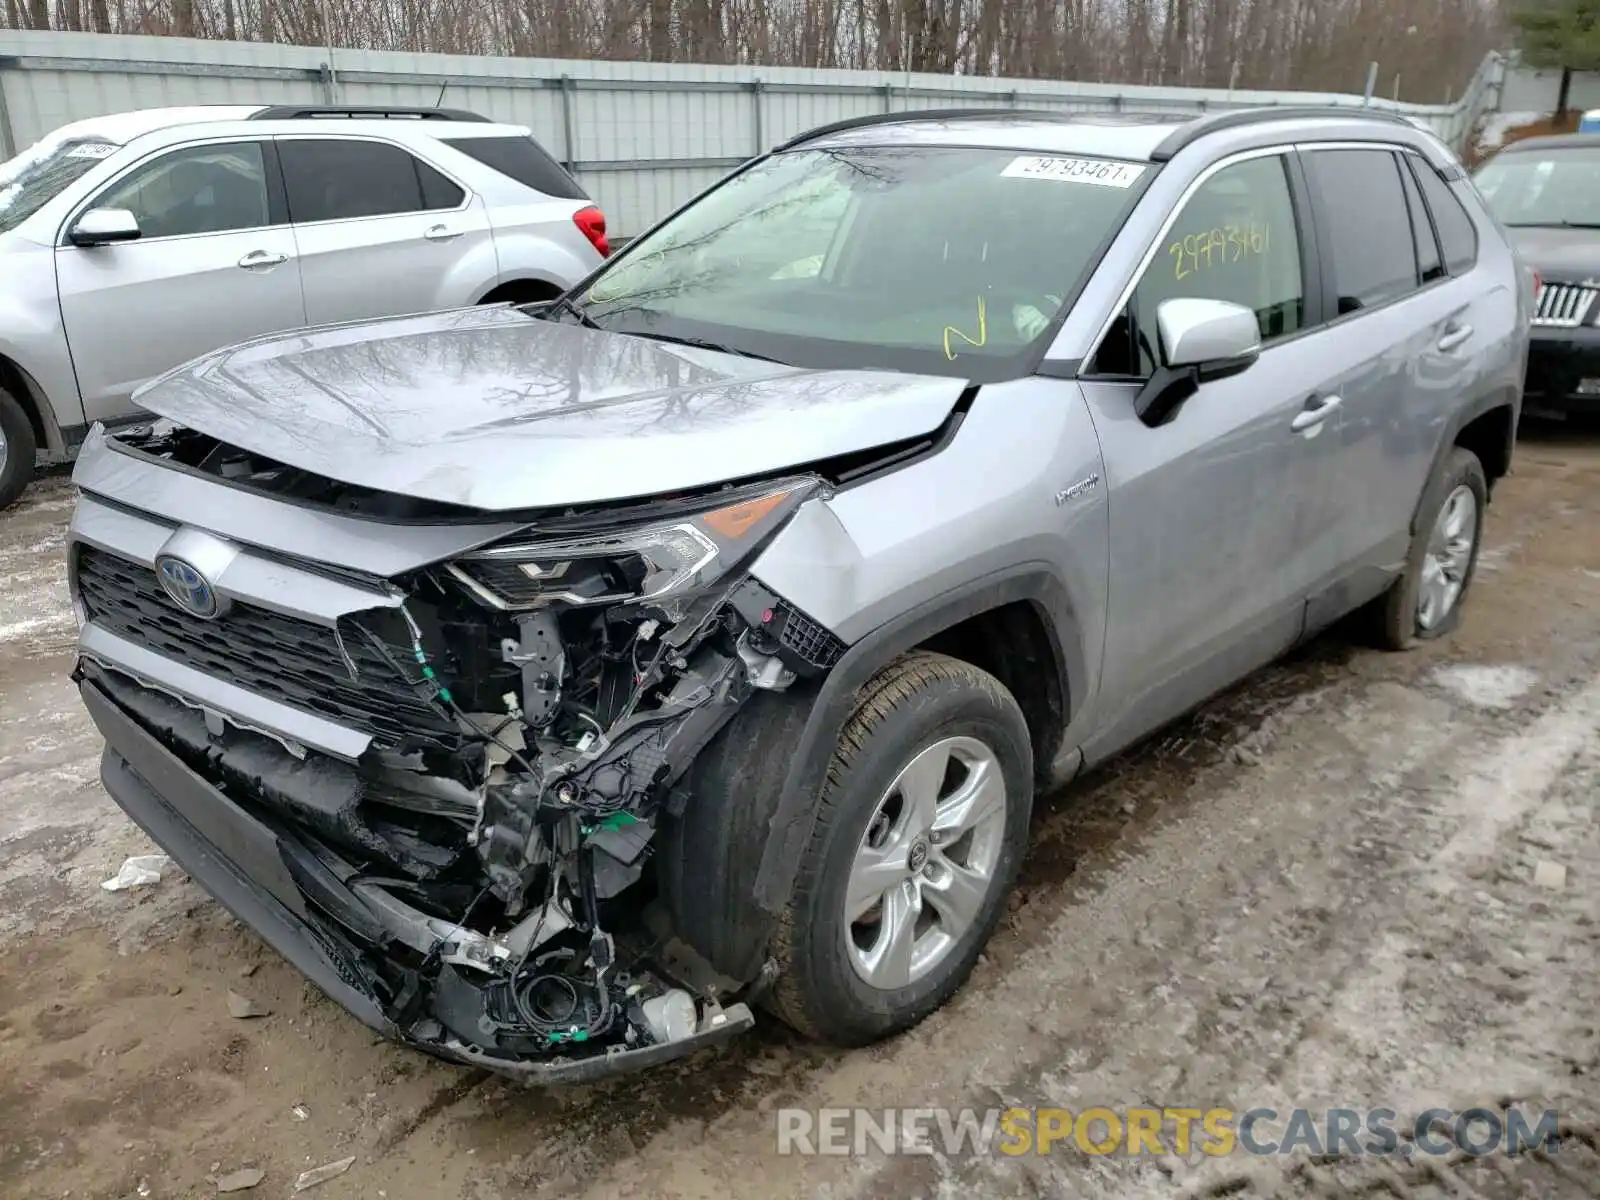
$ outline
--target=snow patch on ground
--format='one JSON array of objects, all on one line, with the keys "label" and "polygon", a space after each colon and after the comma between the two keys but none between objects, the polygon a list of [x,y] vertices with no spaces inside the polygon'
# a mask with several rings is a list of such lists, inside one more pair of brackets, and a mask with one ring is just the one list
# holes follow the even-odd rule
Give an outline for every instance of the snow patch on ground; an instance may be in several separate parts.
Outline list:
[{"label": "snow patch on ground", "polygon": [[0,626],[0,643],[18,641],[46,632],[70,629],[74,623],[74,618],[70,613],[55,613],[44,616],[29,618],[16,622]]},{"label": "snow patch on ground", "polygon": [[1432,681],[1468,703],[1481,708],[1508,709],[1539,682],[1537,672],[1515,664],[1454,664],[1437,668],[1432,674]]}]

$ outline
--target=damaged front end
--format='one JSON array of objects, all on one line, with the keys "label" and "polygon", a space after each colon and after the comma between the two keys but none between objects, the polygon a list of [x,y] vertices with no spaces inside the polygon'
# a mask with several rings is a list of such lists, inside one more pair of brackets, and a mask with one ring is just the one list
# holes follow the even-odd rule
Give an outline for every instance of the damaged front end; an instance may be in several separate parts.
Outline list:
[{"label": "damaged front end", "polygon": [[[176,791],[213,788],[207,812],[192,803],[179,821],[308,927],[340,978],[382,1013],[381,1027],[432,1053],[533,1079],[576,1080],[650,1064],[730,1036],[752,1022],[737,982],[714,978],[664,925],[652,900],[651,843],[661,817],[681,810],[686,770],[750,695],[829,670],[844,646],[747,574],[750,559],[825,482],[807,475],[631,508],[564,514],[453,557],[378,579],[331,564],[269,554],[186,527],[143,534],[138,554],[75,526],[71,579],[84,630],[78,674],[92,713],[139,785]],[[227,479],[230,486],[317,507],[305,476],[164,424],[123,439],[127,453]],[[253,562],[357,597],[329,620],[306,620],[279,596],[254,596],[229,583],[249,576],[236,562]],[[353,745],[256,717],[221,687],[307,717],[309,729],[361,735]],[[173,587],[174,546],[199,579],[188,594]],[[128,746],[149,739],[173,761],[140,760]],[[189,604],[202,584],[215,590],[209,616]],[[230,553],[221,580],[205,577],[221,546]],[[360,499],[343,496],[340,520],[360,514]],[[160,841],[163,830],[117,795]]]}]

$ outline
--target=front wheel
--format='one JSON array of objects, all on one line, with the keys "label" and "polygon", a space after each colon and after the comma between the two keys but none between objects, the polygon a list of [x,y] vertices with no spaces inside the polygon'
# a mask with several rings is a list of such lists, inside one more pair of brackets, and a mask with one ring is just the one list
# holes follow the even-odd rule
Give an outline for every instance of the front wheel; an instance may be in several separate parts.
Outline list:
[{"label": "front wheel", "polygon": [[1487,500],[1487,482],[1478,457],[1460,446],[1453,448],[1431,485],[1413,540],[1405,572],[1380,602],[1380,642],[1389,649],[1406,650],[1421,641],[1439,638],[1457,628],[1463,604],[1474,577],[1481,544]]},{"label": "front wheel", "polygon": [[36,439],[27,415],[16,400],[6,390],[0,389],[0,509],[4,509],[19,497],[32,479],[35,472]]},{"label": "front wheel", "polygon": [[1033,772],[1029,732],[1015,700],[1000,682],[967,662],[920,651],[890,664],[867,684],[834,753],[789,907],[780,921],[774,948],[781,974],[765,1002],[782,1019],[809,1037],[847,1047],[865,1044],[913,1026],[945,1002],[964,983],[997,922],[1025,850],[1031,805]]}]

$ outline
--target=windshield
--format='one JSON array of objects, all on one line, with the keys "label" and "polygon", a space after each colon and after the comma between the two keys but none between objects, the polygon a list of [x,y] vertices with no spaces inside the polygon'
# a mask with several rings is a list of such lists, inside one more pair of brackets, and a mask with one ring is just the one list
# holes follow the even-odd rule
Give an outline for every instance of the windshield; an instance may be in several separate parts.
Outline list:
[{"label": "windshield", "polygon": [[1040,345],[1131,205],[1147,165],[974,148],[896,147],[797,151],[779,154],[749,168],[625,251],[576,300],[582,317],[607,330],[711,344],[732,351],[809,367],[872,367],[956,376],[982,382],[1016,376]]},{"label": "windshield", "polygon": [[119,147],[103,140],[77,139],[62,141],[47,138],[0,165],[0,233],[14,229],[103,159],[116,152]]},{"label": "windshield", "polygon": [[1475,184],[1496,217],[1507,226],[1561,226],[1600,227],[1600,136],[1592,146],[1510,152],[1494,158],[1475,175]]}]

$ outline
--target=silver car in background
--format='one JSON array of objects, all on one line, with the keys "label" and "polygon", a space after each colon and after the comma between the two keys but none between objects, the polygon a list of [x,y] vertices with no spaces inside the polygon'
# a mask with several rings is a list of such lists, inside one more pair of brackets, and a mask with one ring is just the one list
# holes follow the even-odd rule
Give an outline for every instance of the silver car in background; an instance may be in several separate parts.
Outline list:
[{"label": "silver car in background", "polygon": [[545,307],[468,309],[263,339],[175,370],[141,396],[158,420],[115,434],[94,430],[78,463],[69,573],[81,628],[76,680],[107,745],[101,776],[113,798],[204,886],[349,1010],[390,1037],[521,1079],[570,1083],[665,1061],[747,1029],[758,1005],[816,1040],[860,1046],[912,1026],[956,993],[994,930],[1026,849],[1035,793],[1109,757],[1351,612],[1397,650],[1451,631],[1472,583],[1491,488],[1511,468],[1532,307],[1532,282],[1443,143],[1403,120],[1279,108],[1185,120],[987,112],[894,114],[820,128],[744,166]]},{"label": "silver car in background", "polygon": [[143,110],[84,120],[62,127],[0,168],[0,509],[20,494],[34,472],[36,453],[55,461],[70,459],[90,425],[134,416],[133,394],[143,383],[176,365],[225,345],[298,327],[504,301],[524,302],[557,296],[595,267],[608,251],[604,216],[567,172],[541,148],[524,126],[497,124],[459,110],[260,105]]}]

